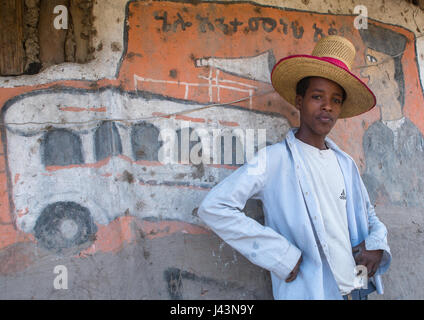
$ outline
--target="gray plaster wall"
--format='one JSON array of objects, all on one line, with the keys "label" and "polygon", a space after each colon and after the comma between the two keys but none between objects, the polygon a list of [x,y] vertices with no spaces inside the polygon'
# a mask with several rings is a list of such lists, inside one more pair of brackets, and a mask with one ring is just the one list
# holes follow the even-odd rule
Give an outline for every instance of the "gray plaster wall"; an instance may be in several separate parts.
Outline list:
[{"label": "gray plaster wall", "polygon": [[[33,244],[16,245],[2,251],[0,257],[4,262],[10,254],[16,257],[24,255],[33,261],[32,265],[24,270],[15,272],[11,275],[2,275],[0,299],[139,299],[143,300],[160,299],[193,299],[197,300],[210,299],[272,299],[271,285],[268,273],[252,264],[215,236],[172,235],[168,237],[151,240],[145,239],[139,229],[140,234],[135,242],[123,248],[119,252],[101,253],[86,257],[61,256],[53,255]],[[68,289],[55,289],[54,282],[59,273],[54,273],[55,267],[59,265],[66,266],[68,274]]]}]

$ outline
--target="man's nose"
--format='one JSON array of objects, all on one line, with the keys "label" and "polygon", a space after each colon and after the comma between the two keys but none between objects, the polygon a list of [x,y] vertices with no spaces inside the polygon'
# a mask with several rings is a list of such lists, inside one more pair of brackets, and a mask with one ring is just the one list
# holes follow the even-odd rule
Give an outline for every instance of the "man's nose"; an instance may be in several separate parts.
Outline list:
[{"label": "man's nose", "polygon": [[329,98],[325,97],[323,97],[321,101],[322,101],[321,108],[322,109],[327,111],[331,111],[332,109],[331,103],[330,102],[331,100]]}]

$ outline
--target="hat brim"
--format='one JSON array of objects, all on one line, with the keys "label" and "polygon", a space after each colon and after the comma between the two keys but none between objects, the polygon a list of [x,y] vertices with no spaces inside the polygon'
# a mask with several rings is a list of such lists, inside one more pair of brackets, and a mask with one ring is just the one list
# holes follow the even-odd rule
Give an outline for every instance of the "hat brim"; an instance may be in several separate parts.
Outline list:
[{"label": "hat brim", "polygon": [[322,60],[318,57],[306,55],[296,55],[281,59],[273,68],[271,76],[271,81],[274,88],[286,101],[295,106],[296,90],[297,83],[303,78],[313,76],[325,78],[333,81],[342,86],[346,93],[346,99],[343,103],[342,110],[338,118],[348,118],[356,116],[366,112],[373,108],[376,104],[376,100],[375,96],[366,84],[349,71],[341,67],[326,61]]}]

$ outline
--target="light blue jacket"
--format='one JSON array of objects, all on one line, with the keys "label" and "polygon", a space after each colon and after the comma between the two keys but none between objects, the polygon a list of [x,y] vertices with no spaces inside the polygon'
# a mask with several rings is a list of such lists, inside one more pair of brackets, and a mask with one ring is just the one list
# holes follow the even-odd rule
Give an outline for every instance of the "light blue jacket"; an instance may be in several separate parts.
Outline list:
[{"label": "light blue jacket", "polygon": [[[326,236],[319,204],[309,179],[309,174],[303,162],[303,151],[294,136],[297,128],[292,128],[282,142],[261,149],[252,159],[223,180],[210,191],[203,201],[198,211],[200,218],[219,236],[253,263],[271,271],[274,299],[343,299],[327,261],[329,256]],[[375,278],[380,283],[380,275],[388,269],[392,258],[387,242],[387,229],[377,217],[354,160],[327,137],[327,145],[336,153],[345,181],[348,228],[352,247],[364,241],[368,250],[384,249],[383,257]],[[265,227],[241,211],[249,198],[260,199],[263,203]],[[285,279],[295,266],[302,254],[303,259],[296,280],[286,284]]]}]

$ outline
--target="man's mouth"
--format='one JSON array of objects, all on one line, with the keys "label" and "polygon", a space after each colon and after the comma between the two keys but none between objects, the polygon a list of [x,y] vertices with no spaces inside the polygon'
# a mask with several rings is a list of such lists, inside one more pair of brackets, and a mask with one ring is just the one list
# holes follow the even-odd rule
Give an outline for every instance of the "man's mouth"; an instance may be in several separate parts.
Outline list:
[{"label": "man's mouth", "polygon": [[327,123],[333,122],[333,118],[327,115],[321,115],[316,118],[322,122]]}]

